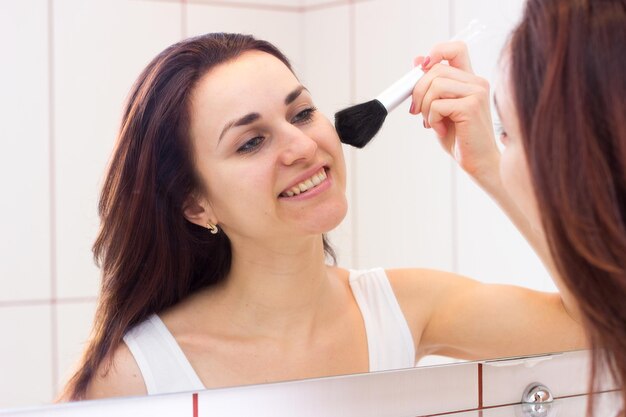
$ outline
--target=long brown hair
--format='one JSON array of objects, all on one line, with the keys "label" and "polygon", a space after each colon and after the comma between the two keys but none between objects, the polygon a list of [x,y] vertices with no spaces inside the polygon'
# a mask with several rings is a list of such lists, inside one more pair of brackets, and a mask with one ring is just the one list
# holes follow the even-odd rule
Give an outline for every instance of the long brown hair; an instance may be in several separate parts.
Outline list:
[{"label": "long brown hair", "polygon": [[[183,214],[183,206],[190,195],[201,190],[201,183],[194,170],[191,142],[189,136],[189,99],[198,80],[212,68],[251,50],[263,51],[277,57],[293,72],[288,59],[270,43],[240,34],[213,33],[185,40],[171,46],[154,58],[141,74],[132,89],[124,112],[120,131],[108,170],[99,203],[101,227],[93,248],[94,256],[102,271],[102,283],[92,334],[77,371],[69,381],[61,395],[62,399],[75,400],[83,398],[90,382],[101,365],[110,366],[112,354],[128,330],[151,315],[172,306],[199,289],[219,282],[227,276],[231,265],[231,248],[229,239],[222,230],[216,235],[187,221]],[[323,235],[324,251],[334,261],[334,252]]]},{"label": "long brown hair", "polygon": [[[626,0],[528,0],[522,20],[510,39],[511,77],[524,145],[540,213],[550,249],[560,275],[578,302],[592,351],[590,391],[601,389],[601,377],[605,370],[621,388],[622,399],[626,400],[626,289]],[[589,401],[588,415],[593,413],[593,401]]]}]

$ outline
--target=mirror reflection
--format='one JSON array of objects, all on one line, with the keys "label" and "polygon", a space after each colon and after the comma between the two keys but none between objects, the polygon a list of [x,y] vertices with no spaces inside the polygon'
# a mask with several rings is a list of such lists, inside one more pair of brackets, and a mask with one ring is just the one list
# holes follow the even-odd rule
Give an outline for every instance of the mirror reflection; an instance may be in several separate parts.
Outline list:
[{"label": "mirror reflection", "polygon": [[[586,344],[575,299],[562,283],[545,239],[520,144],[509,138],[521,137],[511,91],[509,55],[498,51],[521,13],[522,0],[476,6],[403,1],[336,2],[221,4],[122,0],[87,4],[70,0],[43,2],[34,14],[22,4],[2,5],[8,39],[23,34],[11,50],[28,71],[5,69],[4,79],[21,80],[6,87],[5,114],[17,114],[7,128],[16,157],[5,162],[7,189],[18,197],[6,205],[3,223],[12,241],[2,275],[16,278],[1,282],[0,324],[12,338],[3,347],[3,392],[20,392],[0,401],[2,407],[48,402],[54,399],[73,400],[162,393],[405,368],[439,361],[495,358],[583,348]],[[407,62],[425,70],[407,105],[389,115],[379,135],[361,151],[341,144],[332,119],[334,111],[370,100],[410,68]],[[479,47],[442,41],[477,16],[484,19],[494,32]],[[496,142],[492,121],[490,79],[495,90],[497,113],[506,130]],[[17,187],[9,174],[25,166],[32,188]],[[452,99],[458,114],[472,114],[469,128],[444,107]],[[14,218],[32,218],[26,234]],[[24,96],[37,97],[22,111]]]}]

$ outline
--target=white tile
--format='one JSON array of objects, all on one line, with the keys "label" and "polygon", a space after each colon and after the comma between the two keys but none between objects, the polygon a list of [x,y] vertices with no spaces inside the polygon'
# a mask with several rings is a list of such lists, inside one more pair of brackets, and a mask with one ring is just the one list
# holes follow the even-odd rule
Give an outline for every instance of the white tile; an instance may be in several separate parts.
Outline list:
[{"label": "white tile", "polygon": [[318,6],[322,4],[335,4],[338,2],[334,0],[302,0],[302,5],[306,7],[314,6]]},{"label": "white tile", "polygon": [[421,358],[418,362],[416,366],[429,366],[442,365],[466,362],[463,360],[445,356],[435,355],[428,355]]},{"label": "white tile", "polygon": [[441,367],[419,368],[334,377],[206,391],[199,393],[199,415],[241,416],[246,415],[281,417],[282,416],[346,416],[373,417],[426,415],[472,409],[478,406],[478,389],[477,364],[468,363]]},{"label": "white tile", "polygon": [[[525,389],[532,383],[540,383],[549,388],[555,398],[567,396],[584,394],[588,391],[589,359],[587,351],[576,351],[574,352],[565,352],[560,354],[515,360],[508,360],[488,362],[483,365],[483,406],[488,407],[519,402]],[[608,383],[601,388],[607,390],[613,387]]]},{"label": "white tile", "polygon": [[218,5],[225,8],[240,9],[250,8],[261,9],[274,9],[290,11],[299,11],[302,7],[304,3],[304,0],[216,0],[193,0],[194,4]]},{"label": "white tile", "polygon": [[57,306],[58,352],[58,372],[57,391],[61,389],[66,381],[73,373],[76,369],[76,365],[82,354],[89,336],[92,327],[96,304],[95,302],[67,303],[59,303]]},{"label": "white tile", "polygon": [[[451,160],[441,149],[432,133],[423,129],[421,118],[408,114],[410,104],[407,100],[389,115],[379,135],[363,150],[358,151],[353,161],[357,174],[355,179],[356,211],[354,219],[357,223],[356,249],[359,267],[383,266],[388,267],[430,267],[440,269],[452,269],[452,215]],[[412,59],[419,54],[426,54],[432,44],[448,38],[448,7],[439,3],[421,3],[405,0],[356,2],[356,66],[357,102],[369,101],[412,68]]]},{"label": "white tile", "polygon": [[272,43],[282,51],[290,60],[296,72],[299,73],[303,68],[303,57],[302,26],[304,19],[303,13],[296,13],[288,11],[242,8],[235,8],[211,6],[198,3],[192,3],[187,6],[187,36],[192,36],[212,32],[229,32],[249,34]]},{"label": "white tile", "polygon": [[[548,416],[587,417],[587,403],[589,399],[589,395],[585,395],[570,398],[558,399],[551,403],[539,406],[519,404],[484,409],[458,413],[449,414],[449,417],[502,417],[525,416]],[[594,411],[594,415],[612,417],[617,415],[622,403],[614,393],[604,393],[597,396]]]},{"label": "white tile", "polygon": [[484,282],[517,285],[541,291],[556,291],[556,287],[536,254],[500,208],[464,173],[458,170],[457,175],[458,233],[457,238],[458,270],[460,274],[474,278]]},{"label": "white tile", "polygon": [[92,259],[91,247],[96,236],[99,221],[97,217],[97,202],[104,173],[117,133],[125,99],[134,81],[145,66],[158,52],[181,38],[181,4],[160,2],[118,0],[103,2],[87,2],[79,0],[60,0],[54,2],[55,124],[57,195],[57,213],[58,293],[60,297],[91,296],[96,294],[100,277]]},{"label": "white tile", "polygon": [[304,8],[305,12],[313,11],[314,10],[318,10],[321,8],[329,8],[340,7],[344,6],[350,2],[350,0],[302,0],[302,4]]},{"label": "white tile", "polygon": [[9,307],[0,308],[0,326],[3,336],[0,345],[0,409],[5,408],[49,403],[53,398],[52,377],[52,360],[50,306],[31,306]]},{"label": "white tile", "polygon": [[[346,5],[312,11],[305,13],[303,29],[304,35],[304,70],[298,74],[302,82],[310,91],[317,107],[334,124],[334,112],[350,105],[350,66],[349,9]],[[351,188],[351,159],[353,152],[351,147],[344,146],[344,157],[346,161],[348,212],[343,222],[329,234],[329,238],[337,253],[339,264],[346,267],[353,266],[352,251],[352,208],[353,204]],[[319,29],[324,26],[324,30]]]},{"label": "white tile", "polygon": [[0,157],[0,185],[3,195],[0,211],[0,229],[3,235],[0,244],[0,301],[23,299],[41,299],[50,297],[50,208],[49,117],[48,13],[47,0],[35,0],[27,2],[0,2],[0,45],[3,51],[4,63],[0,68],[0,113],[2,117],[0,128],[3,150]]},{"label": "white tile", "polygon": [[[178,393],[172,394],[123,398],[118,398],[90,401],[85,401],[18,410],[6,410],[6,415],[25,417],[107,417],[113,416],[118,417],[128,417],[145,416],[158,417],[181,416],[193,416],[193,398],[192,393]],[[0,410],[0,416],[5,415]]]},{"label": "white tile", "polygon": [[[457,186],[456,194],[458,207],[457,214],[458,233],[456,242],[458,255],[458,272],[484,282],[513,284],[544,291],[557,291],[541,262],[521,235],[498,206],[464,173],[459,169],[455,170]],[[482,35],[468,44],[474,71],[479,75],[489,80],[493,87],[497,81],[498,69],[497,64],[501,49],[511,30],[520,18],[523,0],[509,0],[496,3],[485,0],[480,0],[473,2],[456,2],[454,13],[455,31],[460,32],[470,21],[477,19],[487,28]],[[493,119],[497,118],[495,110],[492,110]]]}]

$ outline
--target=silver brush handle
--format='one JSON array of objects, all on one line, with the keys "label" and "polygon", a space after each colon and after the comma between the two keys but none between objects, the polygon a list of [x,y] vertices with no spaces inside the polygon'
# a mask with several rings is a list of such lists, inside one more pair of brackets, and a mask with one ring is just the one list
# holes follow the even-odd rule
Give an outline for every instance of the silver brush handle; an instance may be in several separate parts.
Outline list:
[{"label": "silver brush handle", "polygon": [[376,99],[386,108],[388,113],[390,112],[409,97],[418,81],[424,74],[421,65],[416,67],[401,78],[380,94]]},{"label": "silver brush handle", "polygon": [[[376,99],[386,108],[388,113],[394,109],[411,95],[412,91],[419,80],[424,74],[421,65],[416,67],[401,78],[388,88],[381,93]],[[465,28],[454,36],[451,40],[460,40],[466,43],[474,42],[479,38],[483,36],[486,29],[486,26],[476,19],[470,22]]]}]

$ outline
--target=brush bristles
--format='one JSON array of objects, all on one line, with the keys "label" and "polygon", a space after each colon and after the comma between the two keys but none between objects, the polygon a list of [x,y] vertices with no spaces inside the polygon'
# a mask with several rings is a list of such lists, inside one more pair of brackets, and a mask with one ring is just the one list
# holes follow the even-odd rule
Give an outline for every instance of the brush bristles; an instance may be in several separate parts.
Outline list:
[{"label": "brush bristles", "polygon": [[335,114],[335,126],[341,141],[346,144],[354,146],[358,148],[363,148],[379,131],[387,115],[387,109],[377,100],[372,100],[367,102],[344,109]]}]

